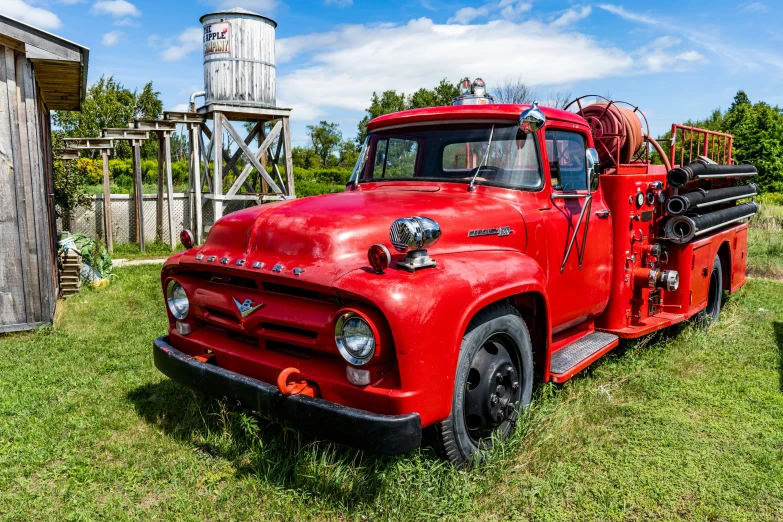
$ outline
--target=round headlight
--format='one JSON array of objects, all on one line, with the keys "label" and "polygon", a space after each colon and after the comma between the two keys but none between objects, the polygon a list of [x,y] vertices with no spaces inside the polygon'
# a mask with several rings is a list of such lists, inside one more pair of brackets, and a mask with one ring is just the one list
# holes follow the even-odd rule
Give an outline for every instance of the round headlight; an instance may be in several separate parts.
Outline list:
[{"label": "round headlight", "polygon": [[338,321],[335,328],[335,338],[338,349],[343,357],[350,363],[354,365],[363,365],[370,361],[375,352],[376,340],[372,328],[366,320],[354,312],[349,312],[342,315]]},{"label": "round headlight", "polygon": [[176,319],[183,319],[187,316],[189,309],[189,301],[186,293],[183,287],[175,280],[170,280],[167,286],[166,296],[169,309]]}]

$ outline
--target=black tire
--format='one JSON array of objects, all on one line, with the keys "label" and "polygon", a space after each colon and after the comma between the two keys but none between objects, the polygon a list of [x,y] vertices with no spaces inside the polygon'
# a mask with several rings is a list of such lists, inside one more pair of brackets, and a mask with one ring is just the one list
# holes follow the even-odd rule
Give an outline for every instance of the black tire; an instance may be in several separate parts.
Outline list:
[{"label": "black tire", "polygon": [[471,322],[463,338],[456,375],[451,414],[448,418],[430,428],[431,443],[438,455],[457,466],[469,462],[477,451],[483,452],[491,450],[492,437],[505,438],[513,431],[519,414],[530,402],[532,394],[533,374],[533,362],[531,341],[526,324],[515,308],[506,302],[486,308],[478,313]]},{"label": "black tire", "polygon": [[697,323],[706,328],[718,320],[722,304],[723,288],[722,266],[719,256],[716,255],[711,272],[707,306],[697,316]]}]

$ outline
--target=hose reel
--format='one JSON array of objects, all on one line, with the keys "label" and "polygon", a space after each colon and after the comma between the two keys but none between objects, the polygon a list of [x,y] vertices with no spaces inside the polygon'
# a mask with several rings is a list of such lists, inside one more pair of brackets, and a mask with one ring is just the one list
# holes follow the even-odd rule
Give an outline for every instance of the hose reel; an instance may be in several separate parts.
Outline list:
[{"label": "hose reel", "polygon": [[[622,164],[627,164],[647,160],[647,151],[643,145],[649,133],[649,126],[643,113],[636,107],[624,102],[616,102],[597,95],[588,95],[576,99],[568,104],[565,109],[575,108],[577,114],[583,117],[591,128],[595,145],[602,165],[617,167]],[[643,132],[640,116],[644,119],[648,132]],[[593,103],[587,103],[587,99],[595,99],[600,100]]]}]

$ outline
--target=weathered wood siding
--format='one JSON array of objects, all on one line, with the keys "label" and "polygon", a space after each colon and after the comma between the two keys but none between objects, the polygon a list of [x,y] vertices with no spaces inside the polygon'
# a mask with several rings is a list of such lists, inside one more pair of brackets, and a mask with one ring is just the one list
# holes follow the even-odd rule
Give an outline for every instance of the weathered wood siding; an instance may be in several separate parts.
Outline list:
[{"label": "weathered wood siding", "polygon": [[236,103],[257,106],[276,107],[275,38],[275,29],[274,22],[259,16],[225,13],[204,16],[203,25],[226,23],[230,24],[229,39],[229,53],[204,54],[204,70],[206,99],[206,103]]},{"label": "weathered wood siding", "polygon": [[33,69],[25,54],[12,47],[0,45],[0,332],[22,329],[28,326],[52,321],[57,290],[51,205],[48,195],[52,189],[51,172],[49,113],[40,97]]}]

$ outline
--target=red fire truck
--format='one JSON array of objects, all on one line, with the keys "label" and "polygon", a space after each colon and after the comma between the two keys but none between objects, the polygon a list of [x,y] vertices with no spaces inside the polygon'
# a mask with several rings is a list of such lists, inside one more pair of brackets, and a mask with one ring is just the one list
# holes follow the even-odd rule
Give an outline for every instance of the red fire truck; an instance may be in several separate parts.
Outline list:
[{"label": "red fire truck", "polygon": [[[490,448],[492,436],[505,437],[531,399],[534,381],[565,382],[618,345],[619,340],[637,338],[696,316],[705,324],[718,317],[723,292],[735,292],[746,282],[747,218],[757,211],[755,203],[739,203],[755,194],[755,185],[739,183],[756,172],[752,166],[733,164],[730,135],[674,125],[672,142],[667,152],[643,130],[646,122],[638,108],[614,101],[578,99],[566,110],[524,105],[495,104],[477,81],[451,106],[404,111],[371,120],[356,168],[344,193],[264,204],[227,215],[213,225],[204,244],[196,247],[188,230],[181,235],[188,249],[169,258],[160,275],[169,318],[169,333],[154,342],[154,362],[161,372],[180,383],[299,430],[360,449],[384,453],[404,453],[420,446],[424,435],[439,454],[457,465]],[[648,156],[656,151],[665,165],[652,164]]]}]

